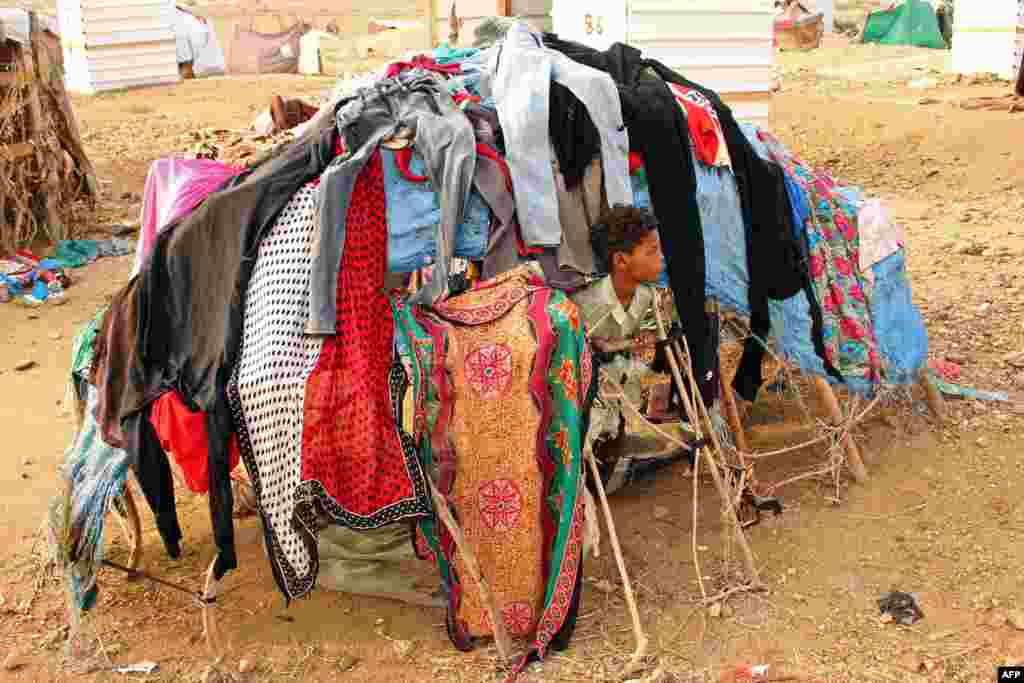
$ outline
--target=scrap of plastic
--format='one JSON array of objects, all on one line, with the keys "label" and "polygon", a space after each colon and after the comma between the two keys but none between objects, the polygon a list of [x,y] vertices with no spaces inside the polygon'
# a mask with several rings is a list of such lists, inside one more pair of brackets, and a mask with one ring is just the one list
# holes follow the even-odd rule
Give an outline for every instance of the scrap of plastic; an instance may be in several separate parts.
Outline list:
[{"label": "scrap of plastic", "polygon": [[149,674],[155,672],[159,666],[156,662],[151,662],[147,661],[135,664],[117,667],[113,668],[112,671],[116,673],[136,673]]},{"label": "scrap of plastic", "polygon": [[924,614],[918,604],[916,597],[912,594],[897,592],[890,592],[878,600],[879,609],[881,614],[890,614],[897,623],[909,626],[924,618]]}]

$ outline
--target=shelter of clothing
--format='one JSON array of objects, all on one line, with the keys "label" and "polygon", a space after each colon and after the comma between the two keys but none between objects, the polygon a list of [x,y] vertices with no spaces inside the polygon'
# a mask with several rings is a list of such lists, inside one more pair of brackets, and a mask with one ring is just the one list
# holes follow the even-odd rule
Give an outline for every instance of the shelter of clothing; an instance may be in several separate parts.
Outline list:
[{"label": "shelter of clothing", "polygon": [[453,257],[456,228],[462,221],[474,174],[476,156],[473,127],[440,83],[422,70],[413,70],[358,91],[338,104],[336,125],[344,144],[345,153],[332,162],[323,175],[324,192],[320,196],[318,231],[311,272],[308,334],[332,335],[337,332],[336,303],[339,264],[344,249],[349,198],[361,170],[382,141],[405,127],[415,134],[414,145],[425,161],[432,186],[438,192],[442,215],[437,234],[436,276],[414,296],[416,301],[431,303],[443,297],[447,291],[449,261]]},{"label": "shelter of clothing", "polygon": [[240,348],[242,314],[249,280],[263,236],[298,189],[320,175],[334,154],[337,136],[330,119],[308,126],[303,135],[251,170],[238,175],[189,214],[167,227],[157,238],[151,257],[143,271],[113,298],[101,334],[93,376],[101,397],[95,412],[104,435],[121,433],[121,423],[170,389],[176,389],[188,406],[207,412],[211,482],[209,499],[215,539],[219,551],[215,574],[219,577],[236,565],[234,545],[228,445],[232,428],[225,389]]},{"label": "shelter of clothing", "polygon": [[[417,404],[425,405],[433,397],[435,410],[424,408],[421,432],[425,465],[436,474],[439,489],[449,499],[495,595],[511,635],[532,638],[532,652],[543,658],[549,646],[564,647],[574,626],[580,591],[583,529],[582,412],[592,377],[589,350],[576,306],[561,293],[550,289],[526,266],[484,283],[436,308],[436,317],[407,309],[398,312],[400,349],[416,371]],[[449,598],[448,629],[454,645],[469,650],[475,637],[492,634],[475,584],[469,580],[449,534],[430,517],[419,527],[436,561]]]}]

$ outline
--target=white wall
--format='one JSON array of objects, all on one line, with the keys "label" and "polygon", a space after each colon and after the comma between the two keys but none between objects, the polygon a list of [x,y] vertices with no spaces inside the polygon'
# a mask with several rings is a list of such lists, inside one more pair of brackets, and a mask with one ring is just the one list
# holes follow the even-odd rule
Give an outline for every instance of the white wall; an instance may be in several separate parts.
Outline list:
[{"label": "white wall", "polygon": [[176,36],[173,28],[175,7],[173,0],[58,0],[58,11],[65,62],[67,88],[74,92],[87,94],[139,86],[175,83],[180,80],[177,64]]}]

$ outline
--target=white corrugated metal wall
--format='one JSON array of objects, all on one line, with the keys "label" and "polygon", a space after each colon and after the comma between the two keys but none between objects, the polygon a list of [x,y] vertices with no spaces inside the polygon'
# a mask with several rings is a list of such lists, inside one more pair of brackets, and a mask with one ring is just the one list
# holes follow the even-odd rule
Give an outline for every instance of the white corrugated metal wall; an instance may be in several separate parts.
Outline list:
[{"label": "white corrugated metal wall", "polygon": [[766,127],[770,120],[774,57],[773,38],[774,11],[771,0],[601,0],[583,5],[576,0],[556,0],[553,13],[554,30],[563,37],[600,48],[616,41],[626,42],[684,75],[691,80],[718,92],[733,110],[737,118]]},{"label": "white corrugated metal wall", "polygon": [[66,82],[69,90],[87,94],[141,86],[177,83],[180,79],[177,63],[176,44],[173,22],[175,8],[174,0],[58,0],[58,11],[66,68]]},{"label": "white corrugated metal wall", "polygon": [[1015,79],[1020,62],[1020,51],[1024,46],[1024,0],[976,0],[957,3],[954,15],[954,32],[952,50],[952,68],[955,73],[965,74],[982,73],[994,73],[1005,79]]}]

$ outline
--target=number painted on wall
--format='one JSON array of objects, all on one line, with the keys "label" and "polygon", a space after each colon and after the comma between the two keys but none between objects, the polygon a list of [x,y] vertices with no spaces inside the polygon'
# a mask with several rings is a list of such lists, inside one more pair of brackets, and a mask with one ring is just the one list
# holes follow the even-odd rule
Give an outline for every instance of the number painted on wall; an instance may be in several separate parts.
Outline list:
[{"label": "number painted on wall", "polygon": [[585,32],[587,35],[591,35],[595,34],[600,35],[604,35],[604,17],[600,15],[595,16],[589,13],[584,15]]}]

